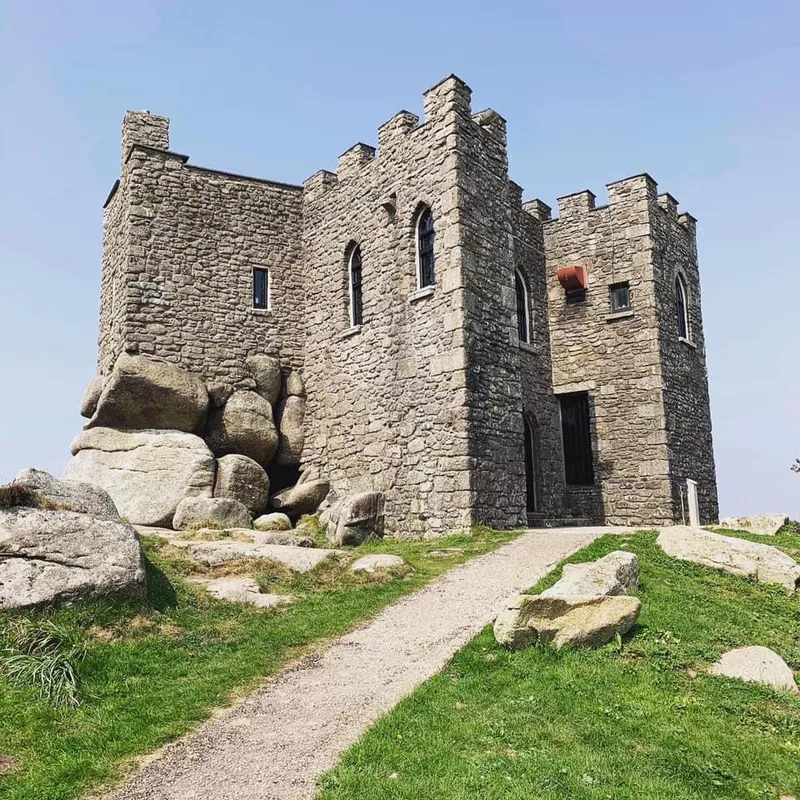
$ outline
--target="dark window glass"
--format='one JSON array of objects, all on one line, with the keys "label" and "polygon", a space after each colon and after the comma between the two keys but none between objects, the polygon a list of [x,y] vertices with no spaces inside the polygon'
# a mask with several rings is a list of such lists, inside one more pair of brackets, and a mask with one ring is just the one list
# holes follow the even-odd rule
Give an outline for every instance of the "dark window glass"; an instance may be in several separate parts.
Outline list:
[{"label": "dark window glass", "polygon": [[591,440],[589,403],[588,392],[579,392],[559,396],[561,407],[562,433],[566,481],[567,485],[594,485],[593,462]]},{"label": "dark window glass", "polygon": [[675,286],[675,296],[677,316],[677,327],[679,337],[688,339],[687,298],[685,286],[682,276],[677,276]]},{"label": "dark window glass", "polygon": [[253,308],[267,309],[269,306],[269,273],[268,269],[262,268],[254,268],[253,273]]},{"label": "dark window glass", "polygon": [[435,284],[434,256],[434,242],[435,236],[433,218],[430,208],[425,208],[418,219],[418,241],[419,279],[421,288]]},{"label": "dark window glass", "polygon": [[360,247],[356,247],[351,254],[350,263],[350,306],[351,326],[362,325],[363,315],[362,286],[362,261]]},{"label": "dark window glass", "polygon": [[610,290],[611,296],[611,308],[612,312],[626,310],[631,308],[629,283],[626,282],[612,285]]},{"label": "dark window glass", "polygon": [[519,273],[515,273],[516,311],[517,316],[518,336],[521,342],[529,342],[530,337],[527,299],[527,295],[523,281]]}]

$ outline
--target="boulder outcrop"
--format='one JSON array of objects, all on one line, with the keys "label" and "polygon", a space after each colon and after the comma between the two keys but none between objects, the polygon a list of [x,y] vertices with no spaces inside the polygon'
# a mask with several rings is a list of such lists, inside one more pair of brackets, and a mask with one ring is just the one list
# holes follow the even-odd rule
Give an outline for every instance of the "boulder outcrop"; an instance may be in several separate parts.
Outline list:
[{"label": "boulder outcrop", "polygon": [[381,538],[384,532],[384,495],[380,492],[364,492],[345,497],[323,513],[320,520],[325,528],[327,540],[335,545],[358,545],[372,538]]},{"label": "boulder outcrop", "polygon": [[329,481],[323,480],[311,480],[283,490],[272,496],[270,503],[273,509],[283,512],[293,520],[305,514],[312,514],[316,512],[320,504],[328,494],[330,487]]},{"label": "boulder outcrop", "polygon": [[246,456],[238,454],[231,454],[218,458],[213,497],[234,499],[245,505],[252,515],[260,514],[266,507],[269,499],[270,483],[267,473],[257,462]]},{"label": "boulder outcrop", "polygon": [[213,527],[218,529],[251,528],[251,517],[247,507],[237,500],[231,498],[209,497],[185,497],[178,505],[174,515],[173,526],[174,530],[187,530],[192,528]]},{"label": "boulder outcrop", "polygon": [[104,377],[97,375],[90,383],[87,387],[82,398],[80,408],[80,413],[83,417],[90,418],[94,415],[100,397],[104,387],[105,381]]},{"label": "boulder outcrop", "polygon": [[740,530],[758,535],[773,536],[777,534],[790,520],[787,514],[762,514],[753,516],[731,517],[720,520],[719,527],[735,530]]},{"label": "boulder outcrop", "polygon": [[201,438],[185,432],[156,430],[126,432],[105,428],[95,428],[81,432],[72,444],[73,457],[62,474],[65,480],[95,484],[105,490],[111,497],[121,516],[133,524],[158,527],[170,527],[178,504],[187,496],[212,496],[214,481],[215,459]]},{"label": "boulder outcrop", "polygon": [[271,406],[262,396],[253,391],[243,390],[234,392],[223,408],[212,411],[209,420],[207,440],[210,448],[218,456],[237,454],[248,456],[262,466],[266,466],[278,449],[278,434],[274,424]]},{"label": "boulder outcrop", "polygon": [[544,597],[590,595],[624,595],[637,588],[639,575],[639,561],[635,554],[625,551],[615,551],[593,562],[578,564],[567,564],[563,567],[561,580],[540,594]]},{"label": "boulder outcrop", "polygon": [[266,355],[253,355],[246,359],[245,365],[254,381],[257,393],[263,397],[272,407],[280,396],[282,378],[280,361],[276,358]]},{"label": "boulder outcrop", "polygon": [[304,444],[304,421],[306,410],[306,401],[304,397],[294,396],[287,396],[278,406],[277,420],[279,432],[279,445],[275,459],[278,464],[296,466],[300,465]]}]

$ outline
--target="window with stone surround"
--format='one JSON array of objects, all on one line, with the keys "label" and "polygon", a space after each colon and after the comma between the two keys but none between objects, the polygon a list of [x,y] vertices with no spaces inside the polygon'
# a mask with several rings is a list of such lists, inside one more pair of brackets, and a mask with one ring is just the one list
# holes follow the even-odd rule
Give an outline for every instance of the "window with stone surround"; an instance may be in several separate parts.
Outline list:
[{"label": "window with stone surround", "polygon": [[529,301],[526,283],[523,277],[519,271],[515,270],[516,315],[518,338],[521,343],[530,343],[530,324]]},{"label": "window with stone surround", "polygon": [[610,300],[612,313],[629,310],[631,307],[631,295],[628,281],[610,285]]},{"label": "window with stone surround", "polygon": [[270,308],[270,291],[269,270],[266,268],[257,268],[253,268],[253,308],[267,310]]},{"label": "window with stone surround", "polygon": [[566,484],[570,486],[588,486],[594,484],[594,478],[589,397],[588,392],[575,392],[560,395],[562,437]]},{"label": "window with stone surround", "polygon": [[423,207],[418,215],[416,226],[417,254],[418,287],[423,288],[435,285],[434,244],[435,236],[433,216],[430,207]]},{"label": "window with stone surround", "polygon": [[690,330],[688,318],[688,296],[685,281],[682,275],[678,274],[676,278],[675,285],[676,318],[678,335],[680,339],[690,340]]},{"label": "window with stone surround", "polygon": [[362,259],[360,246],[355,246],[352,250],[348,262],[349,300],[349,315],[351,328],[361,325],[363,320],[362,277]]}]

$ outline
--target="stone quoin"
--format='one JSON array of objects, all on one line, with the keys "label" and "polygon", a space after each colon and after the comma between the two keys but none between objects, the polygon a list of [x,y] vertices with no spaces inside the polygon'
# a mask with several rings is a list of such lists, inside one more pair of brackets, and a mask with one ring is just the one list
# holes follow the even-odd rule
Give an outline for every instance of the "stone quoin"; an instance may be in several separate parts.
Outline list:
[{"label": "stone quoin", "polygon": [[168,118],[130,110],[123,122],[121,175],[105,204],[98,371],[106,379],[122,353],[167,361],[201,377],[221,405],[235,388],[254,395],[253,357],[279,359],[285,395],[266,402],[296,420],[297,431],[281,439],[279,455],[308,480],[328,480],[332,498],[381,491],[388,535],[431,535],[482,523],[504,529],[569,517],[622,525],[688,523],[691,511],[702,524],[717,520],[718,510],[694,220],[645,173],[608,184],[608,205],[598,206],[590,190],[559,197],[557,219],[542,200],[522,201],[522,188],[509,179],[505,120],[493,110],[472,113],[470,87],[452,74],[424,94],[424,120],[402,110],[377,129],[377,148],[359,142],[340,156],[336,172],[320,171],[298,186],[202,168],[170,149]]}]

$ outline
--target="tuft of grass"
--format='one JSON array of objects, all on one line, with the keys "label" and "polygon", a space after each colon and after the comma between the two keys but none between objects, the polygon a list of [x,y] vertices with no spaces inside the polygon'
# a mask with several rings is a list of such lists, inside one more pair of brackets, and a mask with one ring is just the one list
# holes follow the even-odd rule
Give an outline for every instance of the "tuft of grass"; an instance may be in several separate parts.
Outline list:
[{"label": "tuft of grass", "polygon": [[20,616],[11,620],[0,634],[4,645],[0,653],[0,672],[12,682],[18,685],[34,688],[43,699],[57,707],[77,707],[81,702],[78,687],[77,664],[86,657],[86,647],[67,631],[51,621],[38,621]]},{"label": "tuft of grass", "polygon": [[188,532],[195,532],[203,528],[207,529],[224,531],[228,529],[226,526],[218,521],[205,519],[203,520],[198,520],[190,523],[185,530]]},{"label": "tuft of grass", "polygon": [[[0,487],[0,508],[28,507],[41,509],[54,510],[58,510],[58,506],[27,487],[11,483]],[[64,510],[70,510],[65,507]]]}]

